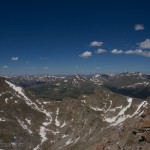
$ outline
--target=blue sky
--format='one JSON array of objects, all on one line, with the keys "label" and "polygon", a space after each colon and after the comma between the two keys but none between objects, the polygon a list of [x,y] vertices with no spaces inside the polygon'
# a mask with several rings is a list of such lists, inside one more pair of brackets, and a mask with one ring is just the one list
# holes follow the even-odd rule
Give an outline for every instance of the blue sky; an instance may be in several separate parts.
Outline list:
[{"label": "blue sky", "polygon": [[21,0],[23,1],[15,0],[6,0],[0,2],[0,74],[14,75],[17,74],[67,74],[80,73],[84,74],[101,73],[117,73],[125,71],[138,71],[148,73],[150,73],[149,65],[150,65],[150,0],[138,0],[134,1],[124,0],[71,0],[59,0],[55,1],[49,0],[35,1]]}]

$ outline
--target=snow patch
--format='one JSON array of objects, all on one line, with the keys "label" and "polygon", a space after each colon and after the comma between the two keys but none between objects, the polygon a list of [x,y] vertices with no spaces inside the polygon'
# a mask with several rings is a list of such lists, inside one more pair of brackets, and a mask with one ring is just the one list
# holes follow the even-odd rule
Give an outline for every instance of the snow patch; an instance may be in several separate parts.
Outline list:
[{"label": "snow patch", "polygon": [[74,145],[80,138],[79,136],[76,140],[75,138]]},{"label": "snow patch", "polygon": [[54,85],[59,86],[60,86],[60,83],[58,83]]},{"label": "snow patch", "polygon": [[88,96],[84,95],[81,97],[85,98]]},{"label": "snow patch", "polygon": [[5,98],[5,103],[8,103],[8,98]]},{"label": "snow patch", "polygon": [[66,142],[65,146],[66,146],[72,143],[73,142],[72,139],[70,139]]},{"label": "snow patch", "polygon": [[59,129],[55,130],[57,131],[49,130],[49,131],[53,133],[55,135],[61,132],[57,130]]},{"label": "snow patch", "polygon": [[[109,111],[112,105],[112,101],[110,101],[110,106],[109,107],[105,112],[105,113]],[[109,98],[109,95],[108,96]]]},{"label": "snow patch", "polygon": [[81,100],[82,103],[86,103],[86,101],[85,100]]},{"label": "snow patch", "polygon": [[65,138],[69,136],[70,135],[65,135],[65,134],[61,137],[64,138]]},{"label": "snow patch", "polygon": [[111,109],[109,109],[109,111],[113,111],[114,112],[118,109],[122,109],[122,105],[115,108]]},{"label": "snow patch", "polygon": [[[8,84],[9,84],[9,86],[13,88],[13,89],[25,99],[28,99],[23,92],[23,89],[20,87],[18,87],[8,81],[4,81]],[[21,97],[19,95],[17,96]]]},{"label": "snow patch", "polygon": [[65,83],[69,81],[68,80],[64,80]]},{"label": "snow patch", "polygon": [[43,104],[49,104],[51,102],[44,102],[43,100]]},{"label": "snow patch", "polygon": [[65,126],[66,126],[65,120],[64,123],[59,127],[62,128]]},{"label": "snow patch", "polygon": [[139,112],[142,106],[145,107],[148,103],[145,101],[143,101],[138,107],[136,111],[135,111],[131,117],[132,117],[140,113],[141,112]]},{"label": "snow patch", "polygon": [[121,110],[118,114],[117,116],[110,118],[105,118],[105,122],[106,121],[113,124],[110,125],[114,126],[117,125],[121,123],[129,117],[129,115],[125,115],[126,110],[131,107],[132,103],[132,98],[128,98],[127,101],[128,101],[128,105]]},{"label": "snow patch", "polygon": [[26,118],[25,120],[26,120],[29,125],[31,125],[31,120],[30,120]]},{"label": "snow patch", "polygon": [[0,118],[0,122],[3,122],[7,120],[4,118]]},{"label": "snow patch", "polygon": [[59,108],[57,108],[56,113],[55,124],[58,128],[60,125],[60,121],[58,120]]},{"label": "snow patch", "polygon": [[101,109],[97,107],[96,107],[88,106],[95,111],[103,111],[103,109]]},{"label": "snow patch", "polygon": [[41,145],[47,140],[46,133],[46,128],[43,126],[41,126],[40,129],[39,134],[41,137],[41,143],[34,148],[33,150],[38,150],[40,148],[40,144]]},{"label": "snow patch", "polygon": [[18,119],[17,119],[21,127],[29,132],[29,134],[30,134],[34,133],[27,127],[28,126],[24,124],[24,122]]},{"label": "snow patch", "polygon": [[47,140],[46,134],[46,130],[44,126],[41,126],[40,128],[40,132],[39,133],[42,139],[41,142],[42,143]]}]

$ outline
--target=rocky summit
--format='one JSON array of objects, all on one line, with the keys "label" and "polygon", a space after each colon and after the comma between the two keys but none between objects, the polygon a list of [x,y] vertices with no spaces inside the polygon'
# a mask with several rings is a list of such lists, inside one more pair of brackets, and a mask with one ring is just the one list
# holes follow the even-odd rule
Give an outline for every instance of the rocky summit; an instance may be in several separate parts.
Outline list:
[{"label": "rocky summit", "polygon": [[[45,98],[35,95],[32,89],[19,86],[20,83],[15,82],[15,79],[0,77],[0,149],[9,150],[76,150],[150,150],[150,110],[149,97],[145,100],[121,95],[114,92],[103,86],[94,86],[93,82],[95,82],[101,77],[97,76],[89,79],[90,83],[86,81],[88,79],[75,76],[76,80],[69,78],[69,80],[63,78],[63,83],[74,82],[74,85],[79,86],[78,80],[81,80],[80,85],[82,82],[85,88],[86,86],[86,91],[81,92],[82,87],[78,96],[74,97],[63,95],[61,101],[48,99],[48,97]],[[56,83],[54,88],[59,90],[61,84]],[[68,84],[70,85],[65,87],[71,89],[75,86]],[[90,93],[88,87],[92,87],[92,91],[90,88]],[[51,86],[55,84],[47,84]],[[104,78],[109,78],[105,76]]]}]

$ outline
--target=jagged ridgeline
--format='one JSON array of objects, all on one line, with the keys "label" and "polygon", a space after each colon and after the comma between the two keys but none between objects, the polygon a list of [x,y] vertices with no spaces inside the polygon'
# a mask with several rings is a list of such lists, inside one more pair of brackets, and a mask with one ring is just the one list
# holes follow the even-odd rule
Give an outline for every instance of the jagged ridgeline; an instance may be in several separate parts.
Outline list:
[{"label": "jagged ridgeline", "polygon": [[[90,84],[92,88],[88,92],[84,90],[75,97],[63,95],[60,101],[51,100],[46,97],[45,99],[36,94],[31,90],[17,86],[22,82],[16,84],[15,79],[7,78],[0,78],[0,149],[9,149],[32,150],[100,150],[104,149],[115,150],[133,150],[137,149],[148,150],[150,149],[150,112],[149,97],[147,100],[143,100],[129,97],[114,93],[103,87],[97,84],[96,79],[99,76],[91,78],[90,83],[85,84],[86,86]],[[70,88],[77,86],[79,82],[76,78],[73,85],[69,84]],[[63,82],[64,84],[64,79],[66,84],[69,80],[64,78]],[[86,80],[85,78],[81,78],[79,79]],[[55,88],[59,88],[57,84]],[[96,82],[96,85],[91,83]]]},{"label": "jagged ridgeline", "polygon": [[87,75],[81,75],[59,76],[21,76],[11,77],[11,81],[12,79],[16,85],[17,84],[22,87],[23,87],[29,91],[30,91],[39,98],[41,98],[61,101],[64,98],[69,97],[77,99],[80,95],[84,95],[84,94],[88,95],[93,94],[94,90],[98,87],[101,86],[111,90],[113,92],[115,92],[126,96],[138,98],[143,99],[145,99],[150,96],[150,75],[148,75],[137,72],[130,73],[126,72],[127,73],[123,73],[114,75],[110,74],[92,75],[85,76]]}]

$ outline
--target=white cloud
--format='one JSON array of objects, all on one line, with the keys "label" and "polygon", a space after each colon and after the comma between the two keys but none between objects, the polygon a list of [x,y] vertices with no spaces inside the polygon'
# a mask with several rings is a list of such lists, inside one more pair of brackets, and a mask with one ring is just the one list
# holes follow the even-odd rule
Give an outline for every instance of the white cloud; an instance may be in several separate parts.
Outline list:
[{"label": "white cloud", "polygon": [[131,50],[125,51],[125,54],[132,54],[139,55],[147,57],[150,57],[150,51],[144,51],[141,49],[137,49],[135,50]]},{"label": "white cloud", "polygon": [[18,61],[20,59],[17,57],[11,57],[11,60],[14,61]]},{"label": "white cloud", "polygon": [[128,50],[126,51],[114,49],[114,50],[111,51],[111,53],[116,54],[122,54],[135,55],[139,55],[147,57],[150,57],[150,51],[145,51],[141,49],[132,50]]},{"label": "white cloud", "polygon": [[102,46],[104,43],[100,41],[94,41],[90,43],[90,46],[94,47],[98,46]]},{"label": "white cloud", "polygon": [[92,52],[88,51],[83,52],[81,55],[78,56],[83,58],[87,58],[91,56],[92,56]]},{"label": "white cloud", "polygon": [[125,51],[125,54],[137,54],[142,53],[142,50],[129,50]]},{"label": "white cloud", "polygon": [[146,39],[146,40],[140,43],[138,43],[139,47],[142,49],[150,49],[150,39]]},{"label": "white cloud", "polygon": [[144,25],[142,24],[136,24],[135,27],[135,31],[145,30],[144,29]]},{"label": "white cloud", "polygon": [[102,53],[106,53],[107,51],[108,50],[100,49],[100,48],[95,52],[101,54]]},{"label": "white cloud", "polygon": [[8,66],[4,66],[1,68],[6,69],[8,68]]},{"label": "white cloud", "polygon": [[44,70],[48,70],[50,68],[48,67],[43,67]]},{"label": "white cloud", "polygon": [[120,54],[124,53],[123,50],[121,50],[113,49],[111,52],[111,53],[116,54]]}]

